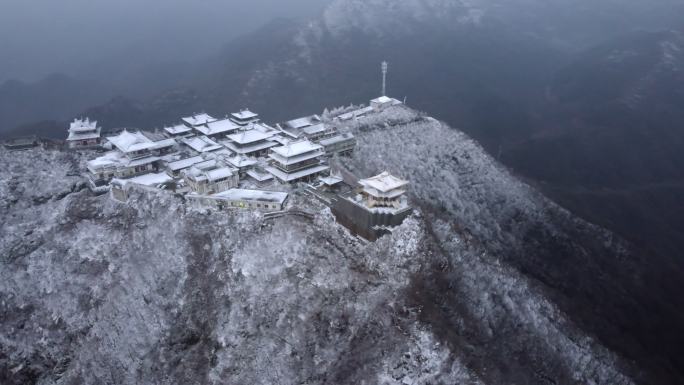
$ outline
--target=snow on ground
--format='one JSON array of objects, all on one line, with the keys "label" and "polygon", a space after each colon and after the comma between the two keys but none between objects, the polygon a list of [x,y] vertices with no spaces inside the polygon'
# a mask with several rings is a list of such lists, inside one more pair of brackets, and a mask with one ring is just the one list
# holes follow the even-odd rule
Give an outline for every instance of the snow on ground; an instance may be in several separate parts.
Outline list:
[{"label": "snow on ground", "polygon": [[[349,165],[361,178],[387,170],[397,176],[412,181],[409,187],[414,203],[423,209],[430,230],[446,259],[442,264],[450,266],[444,274],[428,273],[426,279],[433,280],[440,276],[448,281],[453,294],[444,293],[442,305],[460,309],[460,315],[447,310],[442,316],[460,333],[473,336],[472,341],[488,346],[488,379],[494,383],[506,382],[505,367],[512,368],[520,375],[531,368],[527,360],[534,361],[537,354],[546,358],[536,365],[535,373],[559,381],[562,371],[575,382],[631,384],[630,378],[622,373],[624,363],[577,327],[559,308],[549,301],[543,287],[516,270],[554,272],[561,279],[572,280],[572,269],[558,272],[549,261],[555,251],[582,239],[573,240],[568,233],[568,227],[583,237],[592,237],[600,245],[598,254],[590,255],[594,250],[575,250],[577,257],[591,259],[585,267],[591,281],[590,267],[607,253],[620,255],[623,245],[610,234],[601,229],[578,220],[511,175],[465,134],[404,107],[400,106],[347,124],[359,137],[359,147]],[[444,319],[431,315],[428,321],[443,326]],[[519,352],[517,346],[530,346],[530,351]],[[491,369],[491,364],[498,368],[499,373]],[[462,359],[471,359],[467,353]],[[556,287],[560,282],[550,282]],[[510,357],[517,356],[518,363]]]},{"label": "snow on ground", "polygon": [[359,240],[337,224],[327,208],[301,194],[293,193],[289,203],[316,213],[314,220],[286,217],[270,221],[253,211],[216,212],[187,207],[182,199],[167,193],[134,193],[127,206],[81,189],[83,178],[69,175],[82,161],[76,154],[34,150],[12,154],[0,151],[7,168],[0,171],[0,189],[3,214],[0,271],[0,383],[70,384],[75,383],[131,384],[138,383],[181,384],[440,384],[561,383],[630,384],[629,368],[568,319],[540,287],[511,266],[505,254],[512,250],[527,250],[517,237],[525,237],[541,222],[550,223],[548,233],[561,238],[564,213],[500,168],[463,134],[403,107],[347,123],[359,137],[360,148],[349,165],[365,177],[387,170],[411,181],[411,197],[420,209],[391,235],[372,243]]},{"label": "snow on ground", "polygon": [[[396,349],[417,349],[418,337],[404,342],[398,331],[388,332],[383,329],[396,322],[395,308],[400,308],[402,290],[410,283],[410,277],[423,263],[415,256],[425,255],[421,223],[413,220],[399,230],[399,235],[374,244],[362,243],[336,224],[327,209],[315,203],[316,223],[288,217],[267,223],[255,212],[214,213],[186,208],[181,199],[166,193],[133,196],[131,205],[118,204],[106,196],[94,197],[85,189],[60,196],[70,183],[80,183],[80,176],[42,188],[38,202],[25,192],[35,190],[40,181],[32,175],[51,163],[55,170],[70,170],[71,159],[35,150],[14,155],[16,164],[34,162],[38,167],[16,175],[4,171],[0,176],[2,182],[13,181],[15,194],[5,209],[12,219],[3,221],[3,235],[17,228],[28,229],[16,236],[3,237],[0,254],[9,255],[0,271],[0,315],[0,378],[2,383],[251,383],[324,383],[329,375],[342,381],[356,371],[361,378],[375,378],[384,352]],[[359,358],[358,346],[370,342],[360,335],[370,335],[382,342],[372,349],[362,348],[370,365],[363,371],[352,369]],[[415,323],[415,318],[408,314],[400,322]],[[433,373],[434,378],[449,374]]]}]

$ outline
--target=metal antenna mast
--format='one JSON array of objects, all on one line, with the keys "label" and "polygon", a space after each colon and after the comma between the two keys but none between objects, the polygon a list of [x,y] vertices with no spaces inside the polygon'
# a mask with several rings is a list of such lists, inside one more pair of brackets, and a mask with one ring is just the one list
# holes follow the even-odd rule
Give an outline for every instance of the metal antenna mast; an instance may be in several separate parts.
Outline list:
[{"label": "metal antenna mast", "polygon": [[388,68],[388,62],[384,61],[383,60],[382,65],[383,82],[382,87],[382,95],[380,96],[386,96],[386,83]]}]

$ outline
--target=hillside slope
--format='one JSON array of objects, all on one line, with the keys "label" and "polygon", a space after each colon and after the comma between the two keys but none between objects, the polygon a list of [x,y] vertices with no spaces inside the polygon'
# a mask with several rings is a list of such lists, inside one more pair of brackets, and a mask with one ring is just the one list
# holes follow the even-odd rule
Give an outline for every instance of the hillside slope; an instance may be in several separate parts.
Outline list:
[{"label": "hillside slope", "polygon": [[412,200],[418,212],[392,234],[375,243],[360,242],[335,223],[329,211],[304,196],[295,195],[289,203],[316,212],[313,222],[288,217],[271,222],[252,212],[211,213],[187,207],[181,198],[164,193],[135,196],[127,206],[88,193],[73,172],[82,161],[76,155],[52,151],[0,152],[4,167],[0,176],[0,212],[2,219],[0,286],[0,382],[11,384],[133,383],[328,384],[460,383],[467,384],[593,384],[674,383],[679,374],[650,346],[642,347],[628,316],[639,317],[642,297],[633,297],[642,278],[627,245],[604,230],[578,220],[508,174],[464,134],[401,106],[354,125],[361,147],[347,165],[363,176],[386,168],[412,181]]},{"label": "hillside slope", "polygon": [[557,73],[550,84],[536,130],[530,135],[503,145],[502,160],[524,175],[543,183],[543,188],[556,200],[571,208],[574,212],[630,237],[636,242],[657,252],[656,264],[671,263],[681,264],[679,252],[684,245],[684,207],[676,197],[684,193],[684,159],[681,150],[684,145],[684,132],[681,128],[684,117],[681,106],[684,101],[684,33],[675,31],[640,33],[612,41],[584,52]]}]

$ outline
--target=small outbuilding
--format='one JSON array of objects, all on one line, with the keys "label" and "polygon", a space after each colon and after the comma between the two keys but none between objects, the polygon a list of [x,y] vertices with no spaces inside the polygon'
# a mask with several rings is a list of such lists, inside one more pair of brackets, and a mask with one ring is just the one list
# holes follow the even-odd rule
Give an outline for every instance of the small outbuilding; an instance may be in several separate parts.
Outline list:
[{"label": "small outbuilding", "polygon": [[217,201],[217,204],[226,208],[232,208],[255,209],[265,211],[279,211],[283,210],[286,201],[288,197],[288,193],[282,192],[267,191],[261,190],[232,189],[210,196]]},{"label": "small outbuilding", "polygon": [[128,179],[113,179],[110,185],[111,187],[111,198],[120,202],[127,202],[128,200],[131,189],[137,187],[143,188],[162,189],[175,181],[168,174],[164,173],[151,173]]}]

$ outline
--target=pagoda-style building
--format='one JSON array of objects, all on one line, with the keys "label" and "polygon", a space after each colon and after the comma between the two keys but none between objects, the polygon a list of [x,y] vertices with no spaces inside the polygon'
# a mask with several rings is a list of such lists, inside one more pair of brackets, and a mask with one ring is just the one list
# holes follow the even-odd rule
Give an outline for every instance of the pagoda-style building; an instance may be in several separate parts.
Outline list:
[{"label": "pagoda-style building", "polygon": [[273,148],[269,156],[271,159],[271,166],[265,169],[283,183],[291,183],[306,180],[312,180],[325,171],[330,170],[328,166],[322,163],[322,159],[325,154],[323,147],[307,140],[289,143],[283,146]]},{"label": "pagoda-style building", "polygon": [[267,127],[261,125],[249,125],[251,126],[227,136],[227,141],[223,143],[229,150],[238,155],[245,156],[258,157],[265,156],[271,148],[279,144],[273,140],[275,134]]},{"label": "pagoda-style building", "polygon": [[97,121],[91,121],[87,118],[85,119],[77,119],[70,124],[69,133],[67,140],[68,148],[73,149],[81,149],[98,147],[101,142],[101,128],[97,126]]},{"label": "pagoda-style building", "polygon": [[200,126],[219,120],[205,113],[196,114],[188,117],[181,118],[184,125],[191,129]]},{"label": "pagoda-style building", "polygon": [[251,111],[247,109],[244,109],[239,112],[233,113],[232,112],[230,120],[236,124],[243,127],[252,124],[258,123],[260,120],[258,114]]},{"label": "pagoda-style building", "polygon": [[409,182],[396,177],[384,171],[382,174],[366,179],[359,180],[359,184],[364,187],[361,193],[366,207],[370,209],[381,208],[399,209],[407,207],[406,195],[406,188],[409,184]]},{"label": "pagoda-style building", "polygon": [[360,187],[348,194],[338,196],[333,200],[332,211],[338,222],[354,233],[369,240],[373,241],[386,234],[391,233],[393,227],[399,226],[411,214],[412,210],[408,203],[406,195],[409,182],[394,176],[386,171],[376,176],[358,181]]}]

